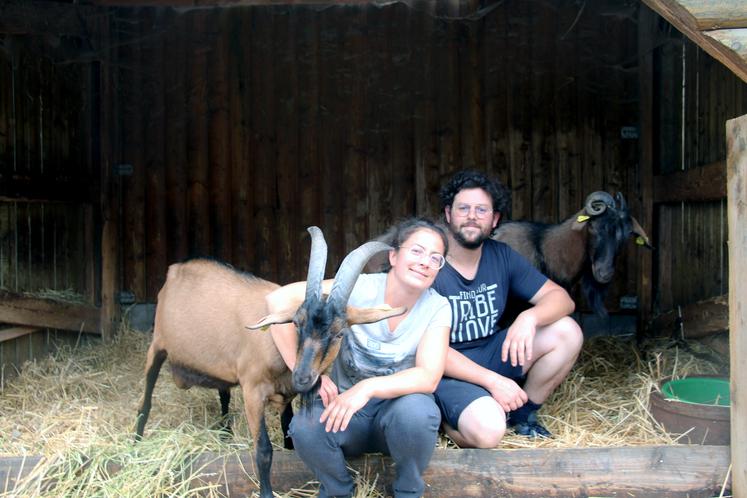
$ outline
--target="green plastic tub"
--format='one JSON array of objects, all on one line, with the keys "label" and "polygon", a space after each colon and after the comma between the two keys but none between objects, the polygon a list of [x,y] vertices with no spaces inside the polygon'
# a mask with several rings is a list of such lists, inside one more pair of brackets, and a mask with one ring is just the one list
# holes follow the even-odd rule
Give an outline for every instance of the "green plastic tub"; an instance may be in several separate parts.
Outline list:
[{"label": "green plastic tub", "polygon": [[672,380],[667,382],[662,385],[661,390],[664,398],[694,404],[730,407],[730,401],[729,380],[724,378],[714,377],[687,377],[682,379]]}]

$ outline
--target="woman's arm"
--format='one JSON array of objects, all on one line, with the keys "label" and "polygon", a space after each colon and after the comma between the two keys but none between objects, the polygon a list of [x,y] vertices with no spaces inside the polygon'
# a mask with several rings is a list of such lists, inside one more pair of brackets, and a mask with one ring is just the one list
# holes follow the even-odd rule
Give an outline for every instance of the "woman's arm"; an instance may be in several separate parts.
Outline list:
[{"label": "woman's arm", "polygon": [[319,422],[326,423],[326,430],[335,432],[346,429],[348,424],[354,413],[361,409],[372,398],[389,399],[412,393],[430,393],[435,390],[443,373],[448,349],[450,328],[446,326],[427,328],[417,348],[415,366],[390,375],[369,378],[361,381],[334,399],[326,408],[322,414]]}]

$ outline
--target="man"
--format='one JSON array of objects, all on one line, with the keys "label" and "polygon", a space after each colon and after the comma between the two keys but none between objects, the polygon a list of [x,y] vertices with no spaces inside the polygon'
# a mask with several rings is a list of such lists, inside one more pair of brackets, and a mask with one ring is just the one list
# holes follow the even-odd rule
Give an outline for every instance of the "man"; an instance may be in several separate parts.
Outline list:
[{"label": "man", "polygon": [[[476,171],[463,171],[457,173],[441,190],[440,195],[449,232],[449,250],[446,263],[432,287],[450,300],[452,308],[452,328],[445,372],[435,394],[443,416],[445,432],[461,447],[491,448],[498,445],[508,425],[521,435],[549,437],[550,433],[537,420],[537,410],[570,371],[581,349],[583,336],[578,324],[568,316],[576,307],[567,292],[539,272],[525,259],[506,245],[490,238],[508,204],[509,194],[501,184]],[[498,321],[505,308],[508,292],[534,305],[517,316],[508,329],[498,330]]]}]

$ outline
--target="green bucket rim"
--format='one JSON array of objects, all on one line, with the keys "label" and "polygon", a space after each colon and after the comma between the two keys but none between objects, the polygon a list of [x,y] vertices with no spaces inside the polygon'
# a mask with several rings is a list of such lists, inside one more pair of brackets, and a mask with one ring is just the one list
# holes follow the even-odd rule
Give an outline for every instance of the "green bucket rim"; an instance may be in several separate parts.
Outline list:
[{"label": "green bucket rim", "polygon": [[705,406],[711,406],[730,407],[730,402],[729,379],[718,377],[699,377],[695,376],[670,380],[661,385],[661,392],[665,399],[678,401],[689,404]]}]

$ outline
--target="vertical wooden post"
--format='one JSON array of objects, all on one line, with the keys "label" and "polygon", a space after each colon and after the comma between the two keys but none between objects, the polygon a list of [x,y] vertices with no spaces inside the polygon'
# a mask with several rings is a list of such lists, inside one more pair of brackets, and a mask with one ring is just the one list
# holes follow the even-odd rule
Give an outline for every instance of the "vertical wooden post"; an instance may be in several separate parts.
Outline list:
[{"label": "vertical wooden post", "polygon": [[[119,287],[119,190],[116,177],[114,176],[112,158],[117,156],[114,137],[116,132],[114,116],[114,88],[113,73],[116,67],[114,56],[116,50],[108,49],[108,57],[103,58],[111,63],[102,63],[99,75],[99,104],[100,114],[99,129],[92,132],[99,134],[99,152],[96,163],[100,172],[100,194],[99,203],[101,215],[101,261],[100,314],[101,333],[104,341],[112,341],[119,312],[117,301],[117,291]],[[99,27],[99,46],[115,46],[109,23],[110,16],[100,16]]]},{"label": "vertical wooden post", "polygon": [[[654,44],[654,37],[657,15],[642,3],[639,8],[638,31],[639,95],[639,135],[640,145],[639,154],[637,196],[631,196],[631,203],[638,220],[643,227],[652,227],[653,207],[654,128],[653,74]],[[644,323],[650,319],[652,312],[652,255],[647,251],[639,251],[639,267],[638,290],[640,317]]]},{"label": "vertical wooden post", "polygon": [[732,486],[733,496],[740,498],[747,497],[747,114],[738,118],[727,121],[726,125],[727,147],[727,179],[729,246],[729,318],[731,381],[731,436]]}]

